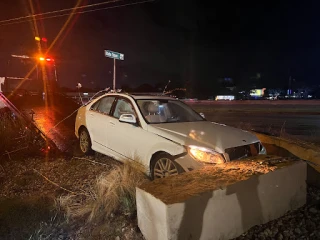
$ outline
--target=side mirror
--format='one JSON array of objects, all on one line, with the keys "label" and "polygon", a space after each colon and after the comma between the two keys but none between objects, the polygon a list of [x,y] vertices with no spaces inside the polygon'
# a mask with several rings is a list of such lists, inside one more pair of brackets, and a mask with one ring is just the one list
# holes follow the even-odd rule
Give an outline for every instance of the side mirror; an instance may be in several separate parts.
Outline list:
[{"label": "side mirror", "polygon": [[201,117],[205,118],[205,117],[204,113],[199,113]]},{"label": "side mirror", "polygon": [[129,123],[133,124],[137,123],[136,118],[133,114],[122,114],[119,119],[120,122]]}]

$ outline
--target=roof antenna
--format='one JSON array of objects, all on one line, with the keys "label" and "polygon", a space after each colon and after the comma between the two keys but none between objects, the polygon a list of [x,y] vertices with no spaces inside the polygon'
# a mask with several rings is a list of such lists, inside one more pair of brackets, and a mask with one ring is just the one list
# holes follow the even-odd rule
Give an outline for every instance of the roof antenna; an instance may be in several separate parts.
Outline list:
[{"label": "roof antenna", "polygon": [[162,95],[165,95],[165,92],[167,88],[171,81],[172,80],[169,80],[163,91]]}]

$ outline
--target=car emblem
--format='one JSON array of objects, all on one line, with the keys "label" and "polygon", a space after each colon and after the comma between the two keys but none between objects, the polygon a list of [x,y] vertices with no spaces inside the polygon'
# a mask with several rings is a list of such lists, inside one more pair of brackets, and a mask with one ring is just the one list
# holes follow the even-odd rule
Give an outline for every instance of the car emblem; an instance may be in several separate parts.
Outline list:
[{"label": "car emblem", "polygon": [[244,142],[248,142],[246,140],[242,140]]}]

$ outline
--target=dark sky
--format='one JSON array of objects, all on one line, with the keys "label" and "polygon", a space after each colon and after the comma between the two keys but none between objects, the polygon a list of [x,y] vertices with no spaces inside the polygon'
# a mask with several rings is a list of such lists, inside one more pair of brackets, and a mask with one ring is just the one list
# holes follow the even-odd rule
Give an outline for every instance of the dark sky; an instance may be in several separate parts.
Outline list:
[{"label": "dark sky", "polygon": [[[135,85],[142,83],[154,84],[160,82],[166,83],[169,79],[182,87],[185,81],[192,81],[194,86],[205,89],[219,77],[231,77],[239,84],[245,84],[250,77],[260,72],[262,85],[282,87],[286,85],[289,71],[297,81],[317,84],[320,76],[318,69],[320,52],[319,10],[320,4],[315,1],[207,1],[175,0],[159,0],[155,2],[82,14],[74,17],[55,44],[50,54],[56,58],[60,84],[73,87],[79,82],[88,85],[105,87],[112,85],[112,60],[104,57],[103,49],[108,49],[124,53],[126,61],[117,61],[117,76],[119,87],[124,84]],[[5,74],[4,59],[11,53],[31,51],[35,47],[33,26],[27,22],[13,25],[0,26],[0,75]],[[0,21],[29,14],[28,0],[0,0]],[[40,20],[37,25],[44,36],[52,43],[66,21],[67,17]],[[44,12],[73,7],[77,0],[33,0],[36,12]],[[83,4],[103,2],[105,0],[82,0]],[[104,7],[136,1],[125,0]]]}]

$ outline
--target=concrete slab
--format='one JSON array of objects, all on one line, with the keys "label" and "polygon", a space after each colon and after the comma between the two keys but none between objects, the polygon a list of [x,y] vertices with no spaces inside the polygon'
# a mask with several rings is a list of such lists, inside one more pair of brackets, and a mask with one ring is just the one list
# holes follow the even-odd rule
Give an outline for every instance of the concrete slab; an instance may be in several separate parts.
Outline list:
[{"label": "concrete slab", "polygon": [[[143,234],[147,240],[204,239],[228,239],[236,237],[255,225],[264,223],[282,216],[288,211],[301,207],[306,203],[306,176],[307,172],[306,163],[301,161],[277,161],[274,157],[272,161],[266,159],[246,161],[247,169],[245,167],[239,168],[241,163],[231,163],[223,167],[195,171],[169,178],[157,180],[137,188],[137,204],[138,224]],[[258,168],[250,168],[251,164]],[[260,164],[264,170],[258,169]],[[270,165],[266,171],[266,164]],[[239,177],[234,177],[237,172]]]}]

